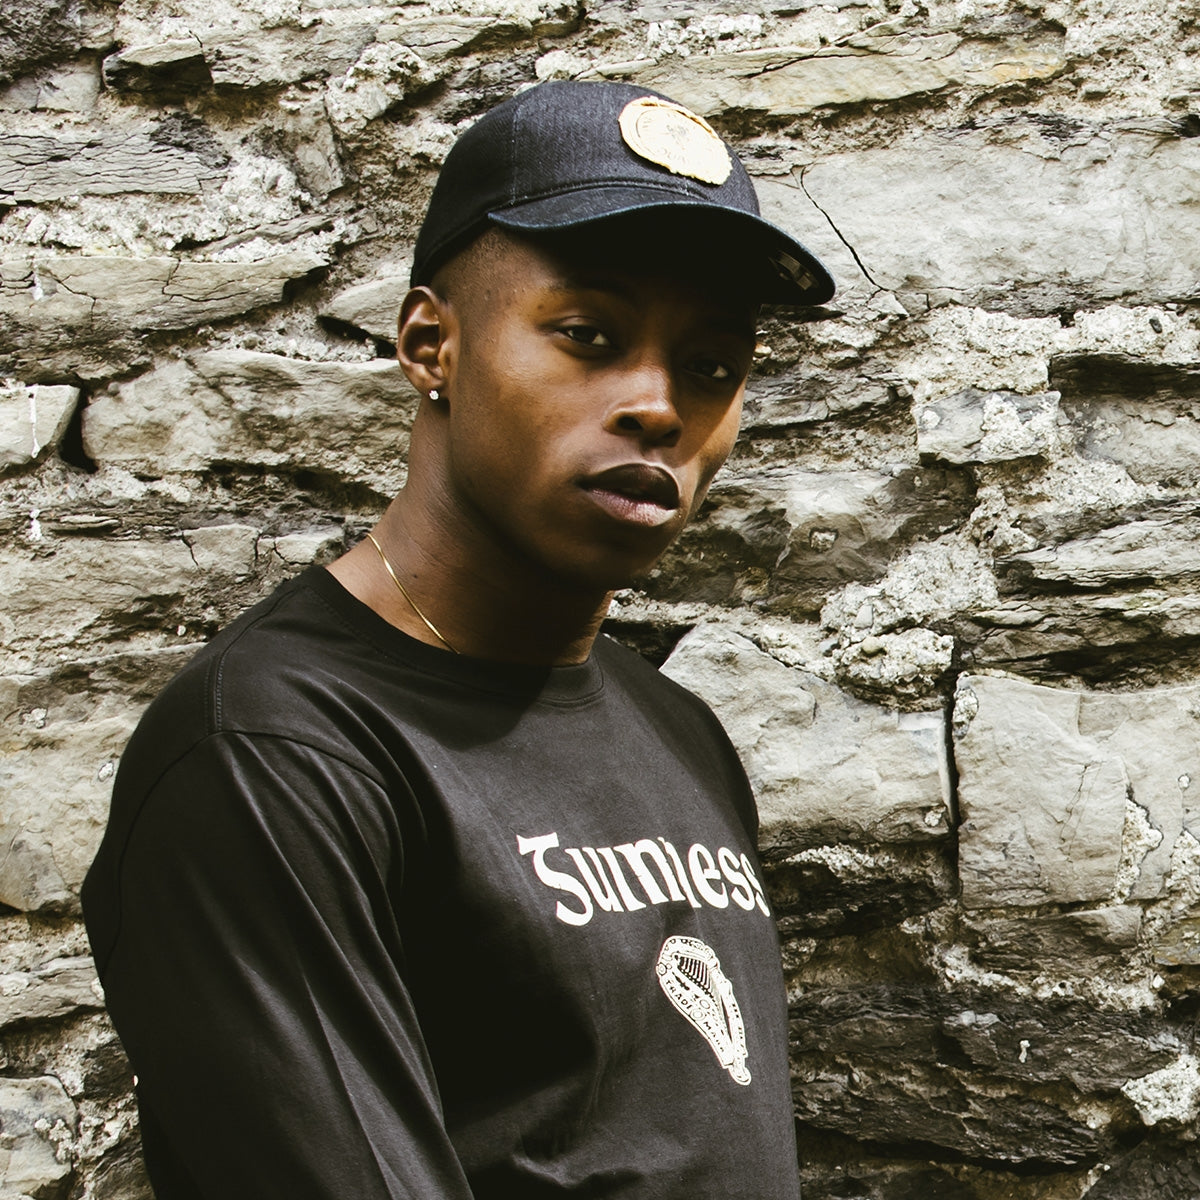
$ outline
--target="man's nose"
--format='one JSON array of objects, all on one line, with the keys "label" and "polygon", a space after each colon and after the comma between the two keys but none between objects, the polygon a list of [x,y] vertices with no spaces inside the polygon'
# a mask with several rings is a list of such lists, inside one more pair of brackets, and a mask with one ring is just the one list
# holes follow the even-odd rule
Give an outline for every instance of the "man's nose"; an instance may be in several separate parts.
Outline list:
[{"label": "man's nose", "polygon": [[642,364],[625,379],[627,390],[610,413],[608,425],[610,431],[637,437],[650,444],[672,446],[678,442],[682,432],[682,421],[678,410],[672,373],[664,364]]}]

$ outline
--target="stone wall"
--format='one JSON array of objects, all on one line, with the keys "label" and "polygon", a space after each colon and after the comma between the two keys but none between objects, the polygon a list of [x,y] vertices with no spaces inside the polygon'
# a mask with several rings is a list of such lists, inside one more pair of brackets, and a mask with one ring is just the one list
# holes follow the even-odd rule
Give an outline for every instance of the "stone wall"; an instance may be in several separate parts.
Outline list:
[{"label": "stone wall", "polygon": [[743,150],[768,213],[820,252],[842,284],[831,310],[782,312],[765,321],[740,444],[697,524],[643,589],[616,597],[610,627],[713,702],[744,754],[763,808],[763,847],[783,935],[806,1200],[1190,1200],[1199,1194],[1200,813],[1200,2],[1186,0],[760,0],[746,4],[581,0],[8,0],[0,17],[0,787],[0,1195],[145,1198],[127,1066],[105,1019],[78,917],[77,889],[102,827],[115,761],[145,701],[215,628],[304,564],[330,559],[359,537],[400,483],[414,396],[387,357],[413,239],[439,161],[459,128],[493,103],[538,78],[628,78],[669,92],[702,112]]}]

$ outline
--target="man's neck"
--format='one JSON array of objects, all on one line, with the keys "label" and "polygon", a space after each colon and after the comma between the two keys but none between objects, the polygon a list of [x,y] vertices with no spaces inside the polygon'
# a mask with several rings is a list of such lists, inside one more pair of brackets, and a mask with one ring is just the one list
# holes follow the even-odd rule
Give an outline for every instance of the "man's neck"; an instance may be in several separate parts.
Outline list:
[{"label": "man's neck", "polygon": [[[586,660],[609,606],[610,594],[599,590],[569,587],[533,565],[503,554],[488,544],[465,545],[431,518],[428,508],[401,492],[373,532],[382,554],[366,538],[328,568],[344,587],[384,619],[416,639],[467,656],[499,661],[549,666],[577,664]],[[383,561],[385,557],[396,577],[393,581]]]}]

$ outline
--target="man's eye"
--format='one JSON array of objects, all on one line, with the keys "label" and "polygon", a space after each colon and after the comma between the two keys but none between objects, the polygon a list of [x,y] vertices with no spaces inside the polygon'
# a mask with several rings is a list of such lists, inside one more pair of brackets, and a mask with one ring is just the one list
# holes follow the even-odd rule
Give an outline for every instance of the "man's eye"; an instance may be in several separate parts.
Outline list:
[{"label": "man's eye", "polygon": [[611,348],[613,344],[610,338],[601,330],[597,327],[584,325],[571,325],[563,328],[563,332],[572,340],[582,345],[598,348]]},{"label": "man's eye", "polygon": [[695,373],[714,381],[727,381],[734,378],[734,371],[728,364],[713,358],[704,357],[694,360],[691,368]]}]

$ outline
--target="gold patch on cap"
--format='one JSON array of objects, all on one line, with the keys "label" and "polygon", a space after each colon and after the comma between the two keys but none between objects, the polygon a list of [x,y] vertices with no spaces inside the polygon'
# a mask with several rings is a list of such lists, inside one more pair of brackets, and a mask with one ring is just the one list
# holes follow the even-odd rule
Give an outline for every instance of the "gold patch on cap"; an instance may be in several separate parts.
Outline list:
[{"label": "gold patch on cap", "polygon": [[732,169],[731,157],[722,140],[704,119],[676,103],[645,95],[628,103],[620,114],[619,122],[623,140],[639,156],[672,172],[715,185],[724,184]]}]

